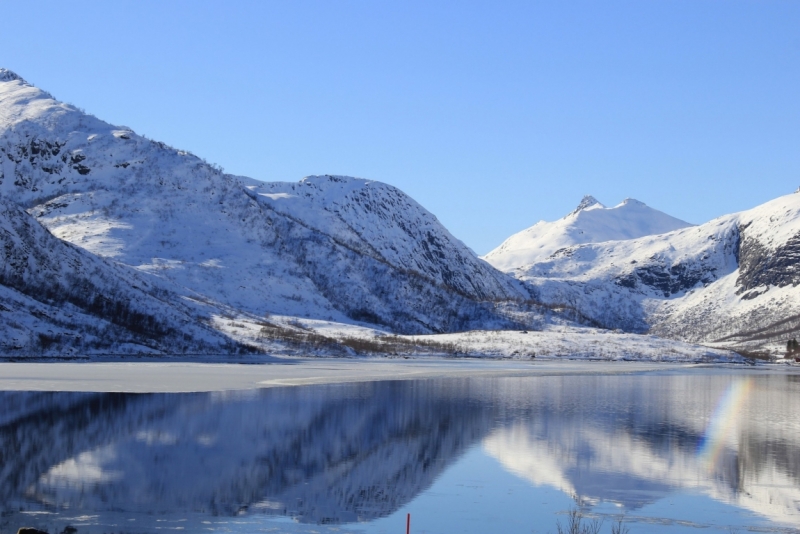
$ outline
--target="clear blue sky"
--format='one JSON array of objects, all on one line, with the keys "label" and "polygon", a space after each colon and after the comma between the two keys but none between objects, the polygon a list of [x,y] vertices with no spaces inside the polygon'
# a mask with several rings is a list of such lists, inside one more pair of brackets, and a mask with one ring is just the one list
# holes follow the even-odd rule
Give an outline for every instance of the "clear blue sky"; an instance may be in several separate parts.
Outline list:
[{"label": "clear blue sky", "polygon": [[337,173],[385,181],[409,193],[478,253],[486,253],[511,234],[542,219],[555,220],[570,211],[587,192],[610,206],[629,196],[691,222],[700,223],[722,214],[748,208],[800,187],[800,1],[673,0],[597,1],[297,1],[119,1],[85,2],[1,2],[0,65],[12,69],[32,83],[112,123],[121,124],[222,165],[229,172],[266,180],[295,181],[309,174]]}]

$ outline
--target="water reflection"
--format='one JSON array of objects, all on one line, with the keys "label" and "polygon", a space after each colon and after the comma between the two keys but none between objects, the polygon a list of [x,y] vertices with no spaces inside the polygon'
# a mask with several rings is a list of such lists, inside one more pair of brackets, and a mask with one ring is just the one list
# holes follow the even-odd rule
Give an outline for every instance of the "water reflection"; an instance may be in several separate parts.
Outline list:
[{"label": "water reflection", "polygon": [[[718,453],[710,464],[699,451],[723,395],[740,376],[711,372],[697,375],[597,376],[433,380],[274,389],[243,393],[126,395],[122,394],[0,393],[0,494],[1,528],[48,520],[56,531],[65,512],[97,515],[139,513],[161,518],[190,513],[210,517],[262,514],[292,517],[303,523],[336,524],[369,521],[393,513],[432,486],[437,477],[477,443],[506,469],[536,486],[550,486],[568,494],[585,507],[612,501],[632,513],[675,492],[700,492],[781,523],[796,521],[800,492],[800,422],[795,409],[798,384],[793,377],[774,374],[752,376],[751,394],[718,439]],[[19,510],[45,510],[55,515],[20,517]]]},{"label": "water reflection", "polygon": [[417,383],[379,383],[345,386],[276,389],[246,394],[178,394],[138,395],[4,394],[3,405],[30,406],[30,411],[15,409],[16,417],[7,417],[0,431],[1,464],[0,499],[10,509],[34,504],[82,510],[144,510],[154,513],[194,512],[231,515],[250,509],[293,516],[304,522],[321,523],[364,521],[390,512],[430,485],[436,476],[467,447],[484,437],[492,426],[494,408],[488,403],[469,404],[459,393],[462,383],[443,385],[429,381]]},{"label": "water reflection", "polygon": [[484,442],[485,449],[509,470],[536,485],[548,485],[571,495],[579,504],[590,505],[603,501],[620,504],[624,510],[634,511],[678,491],[701,492],[719,501],[733,504],[782,523],[797,523],[800,506],[800,427],[794,406],[798,384],[791,376],[775,375],[746,378],[751,391],[745,402],[731,404],[737,407],[714,438],[714,453],[709,456],[703,446],[718,425],[719,406],[731,389],[740,390],[741,376],[679,376],[591,377],[542,380],[538,389],[539,402],[527,417],[493,432]]}]

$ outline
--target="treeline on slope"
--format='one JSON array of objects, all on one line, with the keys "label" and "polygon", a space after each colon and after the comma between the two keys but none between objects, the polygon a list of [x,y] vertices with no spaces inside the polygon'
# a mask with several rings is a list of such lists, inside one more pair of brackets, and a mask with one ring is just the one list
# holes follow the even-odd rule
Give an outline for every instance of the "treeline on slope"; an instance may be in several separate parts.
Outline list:
[{"label": "treeline on slope", "polygon": [[359,355],[390,354],[390,355],[419,354],[454,355],[459,354],[459,348],[456,344],[439,342],[428,340],[410,339],[395,335],[386,335],[373,338],[339,337],[326,336],[305,327],[298,322],[291,323],[288,327],[261,320],[259,336],[262,340],[277,341],[300,351],[338,355],[354,354]]},{"label": "treeline on slope", "polygon": [[[119,286],[106,288],[103,292],[89,281],[70,274],[65,284],[49,283],[38,280],[34,283],[29,283],[21,277],[9,275],[5,272],[0,272],[0,283],[49,306],[62,306],[69,303],[78,310],[126,330],[131,339],[119,338],[120,331],[114,332],[116,338],[107,342],[99,341],[111,333],[95,329],[98,339],[95,345],[86,348],[100,348],[104,345],[129,341],[150,345],[155,341],[163,342],[168,341],[177,342],[185,350],[191,342],[191,336],[178,332],[176,328],[165,324],[154,315],[134,308],[131,302],[122,298],[109,296],[123,293]],[[62,340],[60,334],[38,333],[39,347],[44,350],[57,347]],[[57,319],[49,317],[51,321],[58,323]],[[65,328],[72,326],[62,322]]]}]

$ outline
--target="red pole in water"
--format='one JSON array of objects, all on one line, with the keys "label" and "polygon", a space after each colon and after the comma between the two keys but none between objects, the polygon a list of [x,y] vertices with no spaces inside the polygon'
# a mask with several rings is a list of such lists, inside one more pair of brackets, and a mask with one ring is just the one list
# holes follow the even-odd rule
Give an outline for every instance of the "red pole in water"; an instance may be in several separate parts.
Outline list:
[{"label": "red pole in water", "polygon": [[410,534],[410,513],[408,513],[407,516],[407,527],[406,534]]}]

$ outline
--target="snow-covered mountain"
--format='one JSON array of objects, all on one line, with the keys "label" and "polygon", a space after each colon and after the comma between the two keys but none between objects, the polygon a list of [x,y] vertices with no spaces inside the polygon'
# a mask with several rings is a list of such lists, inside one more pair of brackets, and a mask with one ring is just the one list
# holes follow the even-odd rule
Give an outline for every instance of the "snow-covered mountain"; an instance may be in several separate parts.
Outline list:
[{"label": "snow-covered mountain", "polygon": [[518,325],[496,309],[497,302],[530,298],[523,285],[489,266],[447,231],[435,217],[397,189],[377,182],[336,176],[310,177],[296,184],[266,184],[229,175],[193,155],[137,135],[128,128],[110,125],[54,98],[8,70],[0,69],[0,195],[24,208],[57,237],[116,264],[154,275],[182,297],[231,314],[280,314],[348,322],[366,322],[404,333],[425,333]]},{"label": "snow-covered mountain", "polygon": [[515,287],[506,277],[499,276],[483,262],[476,260],[473,252],[447,232],[433,215],[398,189],[383,183],[337,176],[310,176],[297,183],[266,183],[250,180],[248,187],[258,201],[266,204],[273,210],[293,220],[300,220],[312,230],[333,236],[345,246],[398,268],[420,274],[436,284],[479,299],[506,299],[520,296],[519,287]]},{"label": "snow-covered mountain", "polygon": [[537,296],[544,301],[568,303],[606,327],[653,333],[667,337],[695,342],[728,344],[748,348],[771,347],[775,350],[800,328],[800,294],[800,194],[795,193],[781,197],[750,210],[721,217],[701,225],[634,239],[570,246],[513,273],[531,285]]},{"label": "snow-covered mountain", "polygon": [[613,208],[607,208],[593,197],[589,195],[583,197],[577,208],[563,218],[553,222],[542,221],[508,238],[498,247],[487,254],[483,258],[498,269],[507,272],[544,260],[559,251],[575,245],[637,238],[649,235],[661,234],[690,226],[690,224],[649,207],[643,203],[634,199],[627,199]]}]

